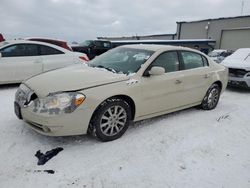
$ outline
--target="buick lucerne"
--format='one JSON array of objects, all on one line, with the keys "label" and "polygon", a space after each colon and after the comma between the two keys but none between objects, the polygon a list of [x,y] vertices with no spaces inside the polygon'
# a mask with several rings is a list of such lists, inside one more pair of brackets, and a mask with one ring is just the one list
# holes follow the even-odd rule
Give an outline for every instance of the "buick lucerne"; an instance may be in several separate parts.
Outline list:
[{"label": "buick lucerne", "polygon": [[215,108],[219,100],[221,93],[226,89],[228,78],[228,68],[214,62],[201,52],[188,48],[171,46],[155,45],[126,45],[111,50],[95,58],[86,65],[77,65],[47,72],[33,77],[23,82],[20,86],[16,93],[15,100],[15,111],[17,116],[25,121],[27,125],[36,131],[44,135],[55,136],[77,135],[90,133],[102,141],[110,141],[121,137],[125,132],[132,121],[137,121],[161,115],[194,106],[199,106],[205,110],[210,110]]}]

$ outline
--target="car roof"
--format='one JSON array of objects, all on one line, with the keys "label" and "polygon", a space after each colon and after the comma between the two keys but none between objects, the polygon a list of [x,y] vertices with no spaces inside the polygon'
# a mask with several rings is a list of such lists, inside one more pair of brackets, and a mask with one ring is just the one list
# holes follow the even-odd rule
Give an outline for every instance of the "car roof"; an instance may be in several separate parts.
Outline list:
[{"label": "car roof", "polygon": [[164,50],[186,50],[199,52],[196,50],[185,47],[180,46],[164,45],[147,44],[133,44],[131,45],[123,45],[118,47],[122,47],[131,48],[138,49],[149,50],[153,51]]},{"label": "car roof", "polygon": [[25,38],[25,40],[46,40],[47,42],[47,40],[51,41],[62,42],[66,43],[68,42],[60,39],[57,39],[47,38],[41,37],[27,37],[29,38]]},{"label": "car roof", "polygon": [[70,52],[70,51],[66,49],[56,45],[50,43],[37,41],[21,40],[12,40],[8,41],[5,41],[9,43],[3,46],[0,47],[2,47],[7,46],[8,44],[8,46],[14,44],[38,44],[52,47],[59,50],[64,52],[66,53]]}]

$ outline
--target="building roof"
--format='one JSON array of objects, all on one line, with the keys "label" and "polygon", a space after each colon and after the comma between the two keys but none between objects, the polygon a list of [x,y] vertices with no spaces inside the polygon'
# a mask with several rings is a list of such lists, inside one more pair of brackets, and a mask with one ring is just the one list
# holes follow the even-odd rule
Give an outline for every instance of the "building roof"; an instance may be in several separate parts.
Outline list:
[{"label": "building roof", "polygon": [[243,18],[248,18],[249,17],[250,19],[250,15],[243,15],[245,16],[241,16],[229,17],[223,17],[217,18],[207,19],[192,21],[182,21],[176,22],[177,24],[180,23],[193,23],[197,22],[210,21],[221,20],[228,19]]},{"label": "building roof", "polygon": [[169,36],[173,36],[177,34],[153,34],[151,35],[143,35],[129,36],[114,37],[110,36],[112,37],[96,37],[99,39],[109,39],[110,38],[119,39],[122,38],[120,39],[125,38],[135,38],[140,37],[138,38],[143,37],[154,37]]},{"label": "building roof", "polygon": [[165,42],[170,43],[193,43],[193,42],[197,43],[201,42],[200,43],[212,42],[216,42],[215,40],[211,39],[184,39],[182,40],[129,40],[113,41],[111,40],[112,43],[167,43]]}]

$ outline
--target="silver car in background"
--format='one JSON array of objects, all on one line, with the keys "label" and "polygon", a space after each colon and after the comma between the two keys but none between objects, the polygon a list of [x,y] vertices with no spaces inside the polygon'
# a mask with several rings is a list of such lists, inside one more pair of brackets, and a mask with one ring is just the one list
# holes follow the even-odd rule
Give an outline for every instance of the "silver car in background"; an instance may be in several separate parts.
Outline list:
[{"label": "silver car in background", "polygon": [[235,51],[232,55],[227,57],[221,64],[229,68],[229,80],[228,84],[233,86],[237,86],[246,88],[250,88],[250,48],[242,48]]}]

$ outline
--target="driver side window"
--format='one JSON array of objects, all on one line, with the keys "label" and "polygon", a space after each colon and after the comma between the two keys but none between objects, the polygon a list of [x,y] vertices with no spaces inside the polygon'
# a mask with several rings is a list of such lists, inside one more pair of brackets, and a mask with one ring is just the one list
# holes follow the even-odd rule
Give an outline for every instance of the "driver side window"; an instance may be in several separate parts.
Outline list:
[{"label": "driver side window", "polygon": [[174,72],[179,70],[179,66],[178,55],[176,51],[172,51],[170,52],[165,52],[158,56],[155,60],[151,65],[151,67],[156,66],[163,67],[165,70],[165,72]]}]

